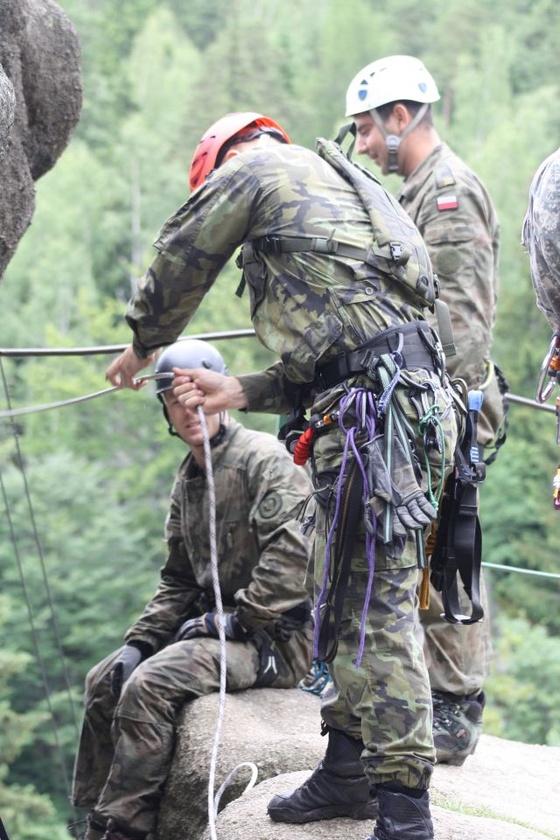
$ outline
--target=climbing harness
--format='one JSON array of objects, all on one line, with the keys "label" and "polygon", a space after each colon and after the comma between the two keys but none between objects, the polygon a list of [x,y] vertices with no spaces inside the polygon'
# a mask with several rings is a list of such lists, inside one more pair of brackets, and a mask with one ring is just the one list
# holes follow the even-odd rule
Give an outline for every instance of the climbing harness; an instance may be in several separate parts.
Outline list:
[{"label": "climbing harness", "polygon": [[[388,545],[397,537],[404,539],[411,530],[415,534],[418,566],[423,569],[426,564],[422,530],[437,516],[436,505],[426,498],[420,483],[420,469],[414,444],[415,432],[394,394],[397,383],[406,383],[408,398],[418,411],[426,449],[434,447],[445,455],[443,435],[438,415],[439,407],[431,404],[425,393],[432,385],[421,385],[406,377],[407,365],[433,370],[437,369],[437,350],[421,340],[425,327],[413,324],[400,329],[389,330],[365,348],[339,356],[334,361],[318,367],[314,388],[328,389],[358,373],[365,374],[377,384],[376,394],[371,388],[346,386],[334,409],[323,415],[312,416],[307,427],[292,446],[295,461],[301,464],[307,462],[315,437],[336,427],[343,432],[344,440],[339,474],[332,491],[334,509],[327,533],[323,582],[317,599],[315,619],[314,656],[321,662],[331,662],[336,653],[345,597],[349,578],[355,537],[362,517],[365,525],[365,550],[368,574],[360,623],[360,638],[355,666],[360,666],[364,650],[367,616],[374,578],[376,541]],[[410,396],[418,392],[416,400]]]}]

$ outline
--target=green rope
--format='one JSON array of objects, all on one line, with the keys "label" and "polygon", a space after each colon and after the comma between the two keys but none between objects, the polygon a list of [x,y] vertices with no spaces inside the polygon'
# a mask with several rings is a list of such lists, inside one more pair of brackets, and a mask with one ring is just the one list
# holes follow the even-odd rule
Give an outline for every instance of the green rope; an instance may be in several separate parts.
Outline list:
[{"label": "green rope", "polygon": [[438,403],[434,403],[419,421],[419,431],[424,434],[428,422],[432,423],[435,428],[441,446],[442,462],[442,466],[438,489],[434,495],[432,488],[432,474],[431,467],[426,448],[424,448],[424,457],[428,482],[428,491],[430,502],[437,508],[442,495],[445,483],[444,477],[445,473],[446,455],[445,436],[443,432],[440,416],[441,408]]}]

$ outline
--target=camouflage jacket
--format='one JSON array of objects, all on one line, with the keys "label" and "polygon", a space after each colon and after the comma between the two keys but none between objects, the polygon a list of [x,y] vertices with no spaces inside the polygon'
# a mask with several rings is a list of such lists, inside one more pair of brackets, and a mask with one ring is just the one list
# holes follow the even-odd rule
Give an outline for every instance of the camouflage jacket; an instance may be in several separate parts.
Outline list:
[{"label": "camouflage jacket", "polygon": [[[212,451],[216,504],[216,532],[219,580],[224,609],[235,607],[244,626],[254,629],[265,626],[307,599],[304,581],[312,543],[302,535],[297,517],[303,502],[311,491],[311,485],[305,469],[295,466],[284,447],[270,434],[247,430],[237,422],[229,420],[224,439]],[[214,602],[210,552],[208,488],[205,476],[189,453],[182,464],[175,479],[166,526],[168,556],[157,591],[139,618],[126,634],[126,641],[136,640],[148,643],[157,651],[167,644],[186,618],[213,608]]]},{"label": "camouflage jacket", "polygon": [[457,352],[446,361],[450,374],[464,378],[470,388],[480,387],[486,375],[486,361],[490,357],[495,319],[498,288],[499,227],[495,210],[487,192],[475,173],[442,142],[404,182],[397,197],[402,207],[408,212],[423,236],[440,284],[440,298],[448,305]]},{"label": "camouflage jacket", "polygon": [[528,208],[522,231],[522,242],[528,250],[532,280],[536,294],[537,304],[546,317],[553,330],[560,330],[560,148],[543,162],[535,174],[530,187]]},{"label": "camouflage jacket", "polygon": [[[299,237],[335,237],[338,242],[367,250],[374,240],[369,215],[350,184],[316,153],[298,146],[272,144],[248,150],[219,167],[164,226],[155,244],[157,254],[129,304],[126,317],[134,333],[133,347],[138,356],[145,356],[149,350],[177,339],[228,259],[245,242],[264,236]],[[314,380],[315,366],[346,350],[355,349],[384,329],[422,317],[420,312],[406,302],[389,274],[384,275],[362,261],[344,256],[306,251],[259,255],[246,278],[249,286],[251,317],[258,339],[280,359],[289,382],[304,383]]]}]

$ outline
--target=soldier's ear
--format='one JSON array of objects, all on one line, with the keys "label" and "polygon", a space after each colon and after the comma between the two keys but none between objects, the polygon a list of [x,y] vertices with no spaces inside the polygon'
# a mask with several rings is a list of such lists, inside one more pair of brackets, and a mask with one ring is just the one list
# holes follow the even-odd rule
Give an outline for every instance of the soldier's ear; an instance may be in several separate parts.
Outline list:
[{"label": "soldier's ear", "polygon": [[239,148],[239,145],[235,146],[232,146],[226,153],[223,158],[221,162],[222,164],[236,156],[241,153],[242,149]]}]

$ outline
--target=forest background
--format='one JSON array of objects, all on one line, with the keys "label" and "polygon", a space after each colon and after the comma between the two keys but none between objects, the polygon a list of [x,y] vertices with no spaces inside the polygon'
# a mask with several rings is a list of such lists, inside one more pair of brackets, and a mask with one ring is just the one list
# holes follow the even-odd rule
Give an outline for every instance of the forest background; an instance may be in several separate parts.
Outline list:
[{"label": "forest background", "polygon": [[[134,281],[148,264],[159,226],[188,197],[188,165],[199,137],[210,123],[230,110],[257,110],[278,119],[296,142],[313,148],[316,136],[333,137],[344,118],[344,95],[349,81],[363,65],[386,54],[405,53],[421,57],[436,78],[442,97],[433,110],[440,135],[479,173],[493,197],[501,221],[501,286],[494,352],[513,393],[532,398],[541,361],[550,341],[550,330],[536,306],[520,235],[530,179],[541,160],[559,146],[560,6],[556,0],[210,0],[60,0],[79,33],[83,52],[84,104],[81,121],[70,144],[53,170],[39,182],[35,217],[0,285],[3,348],[68,348],[127,344],[131,335],[121,318]],[[121,644],[123,633],[154,591],[164,557],[163,526],[172,478],[185,450],[179,441],[170,439],[153,389],[123,392],[59,410],[30,415],[0,426],[1,485],[5,512],[0,521],[0,719],[0,812],[19,840],[67,837],[64,824],[74,816],[68,800],[85,673],[94,663]],[[560,745],[560,624],[558,567],[560,518],[552,503],[552,480],[559,458],[554,415],[511,404],[507,443],[490,469],[482,495],[485,574],[491,592],[494,656],[484,725],[487,733],[525,742]],[[111,355],[2,358],[3,404],[19,407],[85,395],[105,388],[104,372]],[[247,302],[234,296],[240,275],[229,265],[187,329],[190,335],[250,328]],[[272,360],[252,337],[218,343],[233,374],[258,369]],[[275,432],[276,418],[249,414],[245,424]],[[385,183],[393,193],[400,182],[392,175]]]}]

